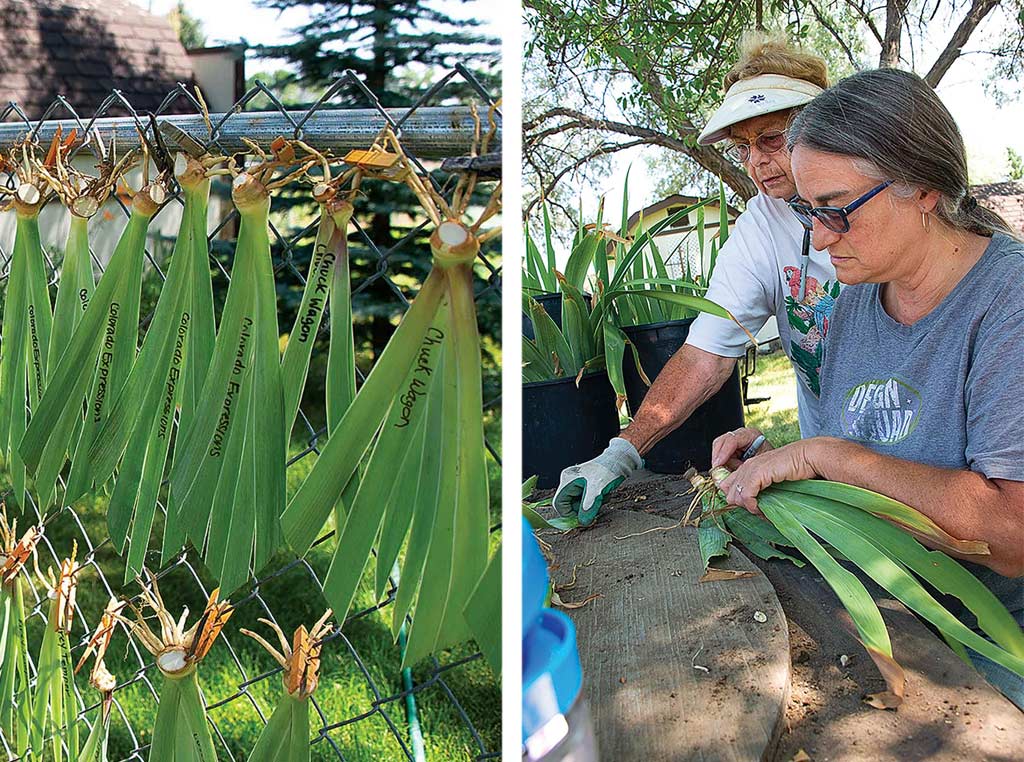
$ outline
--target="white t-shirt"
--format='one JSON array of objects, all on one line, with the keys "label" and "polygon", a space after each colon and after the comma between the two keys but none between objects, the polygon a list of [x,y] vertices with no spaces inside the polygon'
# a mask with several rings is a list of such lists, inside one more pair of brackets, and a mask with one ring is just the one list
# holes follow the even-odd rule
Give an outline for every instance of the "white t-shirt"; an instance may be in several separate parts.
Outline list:
[{"label": "white t-shirt", "polygon": [[[833,305],[841,289],[827,251],[817,252],[811,247],[806,276],[805,297],[798,304],[803,228],[784,200],[775,199],[760,193],[748,202],[747,209],[740,215],[719,255],[706,297],[730,311],[752,334],[756,334],[771,316],[776,316],[782,346],[796,370],[799,422],[802,435],[811,437],[817,430],[819,375],[823,354],[822,340],[827,332]],[[691,326],[686,342],[702,350],[726,357],[742,357],[749,339],[741,329],[729,320],[701,313]]]}]

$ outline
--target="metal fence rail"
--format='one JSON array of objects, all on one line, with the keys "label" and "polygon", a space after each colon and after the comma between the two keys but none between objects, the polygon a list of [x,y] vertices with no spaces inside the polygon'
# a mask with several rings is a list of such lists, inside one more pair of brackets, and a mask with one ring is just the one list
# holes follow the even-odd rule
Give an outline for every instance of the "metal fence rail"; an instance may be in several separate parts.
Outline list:
[{"label": "metal fence rail", "polygon": [[[396,597],[397,583],[392,579],[385,599],[352,612],[324,644],[321,688],[312,698],[314,759],[370,760],[360,746],[369,735],[384,737],[388,759],[416,759],[415,751],[404,725],[407,697],[432,698],[437,709],[426,730],[430,757],[430,733],[456,724],[457,749],[443,752],[445,759],[497,759],[500,755],[500,692],[478,653],[466,648],[433,657],[414,671],[412,683],[404,685],[398,670],[398,646],[387,645],[389,657],[367,653],[374,639],[362,636],[361,628],[371,630]],[[156,117],[173,121],[206,146],[227,153],[244,149],[240,135],[264,144],[278,135],[302,139],[320,151],[367,147],[385,122],[392,124],[412,159],[459,159],[470,150],[473,127],[468,104],[435,106],[446,99],[446,88],[455,81],[476,91],[482,118],[494,101],[469,70],[460,65],[440,78],[409,109],[387,110],[357,76],[347,71],[306,111],[290,109],[258,82],[227,114],[212,116],[213,132],[208,134],[195,96],[182,84],[167,96]],[[265,617],[286,630],[315,621],[326,607],[316,553],[330,546],[331,534],[324,534],[306,559],[278,558],[234,602],[237,611],[213,649],[228,653],[230,690],[224,695],[205,694],[219,758],[244,761],[248,754],[239,737],[251,748],[258,734],[256,720],[265,724],[280,694],[279,668],[265,669],[270,658],[254,663],[249,639],[238,633],[238,621]],[[68,554],[75,539],[83,566],[71,647],[77,660],[103,609],[83,604],[82,587],[99,585],[105,598],[138,595],[138,585],[108,578],[102,567],[117,559],[95,505],[66,506],[50,520],[38,551],[43,570]],[[129,748],[110,759],[145,760],[152,729],[140,723],[137,706],[156,702],[160,680],[151,656],[121,627],[106,661],[119,680],[111,732],[127,736]],[[106,139],[116,129],[119,145],[138,144],[135,127],[146,122],[116,90],[90,116],[79,115],[68,101],[58,96],[39,120],[30,120],[14,102],[0,109],[0,147],[6,148],[32,130],[44,142],[60,125],[86,132],[98,126]],[[353,218],[359,241],[377,267],[352,287],[354,297],[381,280],[396,311],[407,308],[407,277],[395,281],[391,267],[423,225],[383,250]],[[189,548],[158,574],[165,598],[190,604],[193,621],[210,592],[199,557]],[[304,284],[303,264],[294,261],[302,242],[315,232],[316,220],[301,230],[286,231],[271,214],[276,278]],[[475,291],[477,304],[500,304],[501,273],[500,246],[492,244],[481,254]],[[352,681],[364,698],[360,705],[343,708],[318,700],[332,672]],[[305,446],[289,460],[289,475],[308,464],[325,434],[300,410]],[[31,627],[45,621],[46,598],[31,584]],[[98,696],[79,682],[82,716],[94,719]],[[215,287],[230,280],[230,268],[211,253]],[[162,116],[163,112],[182,99],[194,106],[196,116]],[[11,253],[0,246],[0,293],[5,294]],[[267,97],[275,110],[255,113],[244,110],[259,94]],[[239,217],[233,207],[210,236],[210,244]],[[282,601],[308,597],[302,612],[281,611]],[[162,280],[161,260],[147,247],[147,262]],[[500,417],[500,398],[485,401],[485,414]],[[500,466],[498,442],[486,442],[492,458]],[[0,735],[0,747],[15,759],[7,740]],[[240,706],[249,727],[237,727]],[[59,275],[53,261],[47,261],[55,283]],[[500,489],[500,479],[492,479],[492,493]],[[200,685],[204,685],[204,663],[199,666]],[[442,192],[451,185],[434,180]]]}]

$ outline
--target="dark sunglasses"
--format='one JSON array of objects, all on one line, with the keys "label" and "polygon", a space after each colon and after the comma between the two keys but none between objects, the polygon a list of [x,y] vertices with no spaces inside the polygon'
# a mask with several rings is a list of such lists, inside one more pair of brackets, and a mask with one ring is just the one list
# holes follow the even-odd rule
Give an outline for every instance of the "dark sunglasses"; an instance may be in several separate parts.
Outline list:
[{"label": "dark sunglasses", "polygon": [[850,229],[849,215],[887,188],[894,181],[885,181],[859,197],[845,207],[810,207],[797,197],[790,199],[788,204],[805,229],[809,230],[813,229],[813,222],[816,218],[824,227],[833,232],[842,234],[847,233]]},{"label": "dark sunglasses", "polygon": [[[773,154],[786,146],[786,132],[779,130],[769,130],[759,135],[752,142],[762,154]],[[746,162],[750,155],[750,143],[733,143],[725,149],[725,154],[731,159],[740,163]]]}]

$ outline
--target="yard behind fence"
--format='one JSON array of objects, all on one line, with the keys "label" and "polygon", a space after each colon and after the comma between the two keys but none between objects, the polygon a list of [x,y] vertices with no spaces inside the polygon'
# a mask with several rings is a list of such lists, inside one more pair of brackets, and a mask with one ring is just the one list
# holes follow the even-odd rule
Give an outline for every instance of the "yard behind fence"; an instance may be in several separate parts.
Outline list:
[{"label": "yard behind fence", "polygon": [[[403,759],[497,759],[500,755],[500,691],[494,676],[472,644],[439,654],[402,675],[400,645],[393,644],[385,617],[401,582],[392,578],[385,600],[376,602],[370,589],[363,589],[342,629],[337,627],[324,645],[320,687],[313,697],[311,738],[314,759],[366,760]],[[348,149],[367,148],[385,123],[390,123],[416,165],[429,168],[443,194],[453,187],[435,162],[449,158],[455,166],[471,149],[473,124],[467,102],[451,103],[471,91],[484,117],[494,101],[471,72],[460,65],[437,80],[409,109],[387,110],[355,74],[347,71],[309,109],[291,110],[259,82],[228,113],[212,115],[213,132],[209,137],[191,89],[181,84],[164,99],[156,117],[172,120],[215,152],[227,154],[244,150],[240,135],[266,146],[276,136],[301,139],[317,149],[342,156]],[[280,668],[239,629],[244,627],[269,634],[257,617],[274,620],[289,634],[300,624],[310,625],[323,613],[322,581],[329,563],[333,532],[325,533],[304,560],[280,553],[252,584],[233,596],[236,612],[198,672],[220,760],[245,760],[281,694]],[[49,521],[39,551],[40,567],[56,566],[76,542],[84,565],[72,633],[72,653],[77,661],[109,597],[137,596],[137,582],[122,583],[124,564],[114,552],[106,532],[104,496],[65,507]],[[146,759],[161,678],[150,655],[121,627],[105,661],[119,681],[111,727],[110,760]],[[87,135],[96,126],[107,140],[116,131],[120,148],[139,143],[135,128],[148,129],[148,119],[115,90],[94,114],[82,115],[58,96],[39,121],[31,121],[14,102],[0,110],[0,147],[6,149],[32,129],[44,144],[59,124]],[[365,258],[361,277],[351,284],[354,299],[362,293],[385,294],[388,310],[403,312],[418,287],[406,272],[396,276],[396,263],[429,234],[425,217],[400,240],[384,248],[353,218],[352,256]],[[302,289],[317,219],[292,230],[294,215],[282,222],[275,194],[271,228],[277,291]],[[188,604],[193,622],[210,593],[210,577],[191,547],[157,575],[172,615]],[[292,434],[288,478],[290,496],[311,467],[327,432],[304,408]],[[492,547],[500,534],[500,398],[485,398],[484,411],[490,456]],[[478,308],[498,311],[501,285],[500,244],[494,243],[477,259],[475,291]],[[230,280],[231,247],[222,241],[235,227],[237,212],[225,203],[223,216],[209,236],[215,292]],[[35,652],[46,613],[38,583],[31,580],[29,646]],[[163,279],[169,245],[147,247],[148,282],[154,290]],[[91,724],[98,715],[98,695],[85,684],[85,671],[76,683],[84,719]],[[5,298],[11,251],[7,242],[0,243],[0,293]],[[52,285],[58,281],[62,251],[45,250]],[[409,713],[418,714],[425,750],[408,722]],[[97,274],[109,252],[92,251]],[[22,525],[40,518],[37,505]],[[7,740],[0,735],[0,746],[14,759]],[[324,368],[313,361],[310,381]],[[149,558],[155,565],[160,551],[152,546]],[[501,338],[484,330],[494,348]],[[289,332],[292,324],[281,319],[280,332]],[[162,523],[159,516],[153,537],[160,538]],[[153,315],[142,313],[142,332]],[[194,113],[167,115],[185,106]],[[384,347],[373,344],[374,357]]]}]

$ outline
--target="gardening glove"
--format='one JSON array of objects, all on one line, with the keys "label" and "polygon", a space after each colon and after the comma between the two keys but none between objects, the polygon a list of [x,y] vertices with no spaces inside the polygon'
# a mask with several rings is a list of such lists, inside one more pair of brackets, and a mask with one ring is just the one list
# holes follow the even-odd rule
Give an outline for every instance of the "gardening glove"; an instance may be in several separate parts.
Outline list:
[{"label": "gardening glove", "polygon": [[594,521],[605,497],[636,469],[642,467],[643,461],[635,447],[627,439],[616,437],[611,439],[605,451],[595,458],[582,464],[569,467],[562,471],[559,486],[553,499],[553,505],[561,515],[577,514],[581,525],[589,525]]}]

